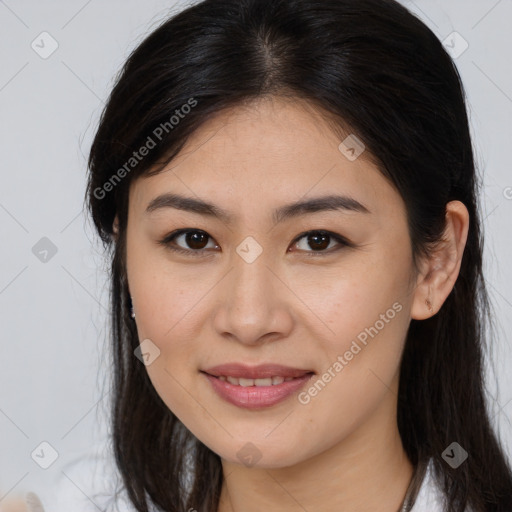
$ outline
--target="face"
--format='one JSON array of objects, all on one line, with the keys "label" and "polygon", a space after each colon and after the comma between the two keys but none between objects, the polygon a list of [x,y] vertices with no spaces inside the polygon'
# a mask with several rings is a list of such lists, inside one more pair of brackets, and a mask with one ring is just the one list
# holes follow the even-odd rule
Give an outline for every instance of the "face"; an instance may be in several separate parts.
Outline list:
[{"label": "face", "polygon": [[[285,467],[304,461],[359,434],[380,428],[386,419],[394,419],[400,357],[410,319],[412,296],[412,255],[405,208],[400,195],[365,156],[340,147],[341,140],[319,114],[297,101],[292,103],[274,98],[220,113],[197,131],[180,153],[160,174],[136,179],[130,189],[127,235],[127,276],[140,340],[144,341],[149,356],[146,368],[154,387],[167,406],[195,436],[224,460],[244,465],[249,458],[258,467]],[[228,362],[252,367],[266,363],[303,371],[280,384],[284,369],[268,369],[278,379],[251,381],[230,379],[238,375],[234,369],[220,371],[232,381],[206,375],[205,371]],[[218,216],[206,207],[191,209],[192,203],[171,201],[170,194],[209,203]],[[291,204],[309,202],[309,207],[285,208]],[[329,208],[320,199],[333,196]],[[271,377],[261,372],[255,377]]]}]

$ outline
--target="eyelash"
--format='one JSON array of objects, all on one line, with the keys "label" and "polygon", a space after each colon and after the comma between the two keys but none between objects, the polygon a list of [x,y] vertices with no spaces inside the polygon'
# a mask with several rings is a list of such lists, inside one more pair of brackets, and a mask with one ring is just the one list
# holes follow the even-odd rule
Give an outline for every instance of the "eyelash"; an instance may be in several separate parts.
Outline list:
[{"label": "eyelash", "polygon": [[[306,257],[313,257],[326,256],[338,251],[346,247],[354,247],[354,245],[344,238],[337,234],[326,230],[311,230],[301,234],[294,240],[293,245],[295,245],[303,238],[313,234],[328,236],[341,245],[336,249],[317,251],[305,251]],[[205,249],[191,250],[193,249],[184,249],[171,243],[174,239],[183,234],[192,233],[203,233],[208,236],[209,240],[212,240],[212,237],[202,230],[198,229],[180,229],[169,234],[162,239],[158,243],[170,250],[174,252],[192,256],[195,257],[205,257],[204,253]]]}]

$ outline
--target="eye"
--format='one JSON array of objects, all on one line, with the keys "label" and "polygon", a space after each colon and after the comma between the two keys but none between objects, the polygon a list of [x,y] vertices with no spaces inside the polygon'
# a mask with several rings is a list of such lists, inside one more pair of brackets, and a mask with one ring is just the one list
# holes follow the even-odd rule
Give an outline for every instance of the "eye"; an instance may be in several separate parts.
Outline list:
[{"label": "eye", "polygon": [[[306,254],[313,257],[327,255],[337,251],[346,246],[352,247],[352,244],[342,237],[341,236],[331,232],[322,230],[315,230],[313,231],[309,231],[300,235],[295,241],[295,245],[299,245],[297,242],[305,238],[306,242],[306,247],[310,247],[314,251],[309,251],[305,248],[300,250],[310,254]],[[326,251],[332,241],[335,241],[340,247],[334,250]],[[332,249],[331,245],[330,249]]]},{"label": "eye", "polygon": [[[208,239],[211,238],[207,233],[201,230],[181,229],[170,234],[158,243],[163,245],[167,248],[175,252],[183,253],[188,255],[199,256],[204,256],[203,252],[206,247]],[[189,249],[176,245],[176,241],[180,239],[184,243],[188,245]]]},{"label": "eye", "polygon": [[[168,235],[158,243],[175,252],[196,256],[205,256],[205,249],[207,249],[208,241],[211,237],[205,231],[194,229],[180,229]],[[299,248],[301,252],[309,253],[306,255],[315,257],[330,254],[336,252],[346,246],[353,247],[353,245],[341,236],[331,232],[323,230],[313,230],[302,234],[293,241],[296,247],[302,239],[306,239],[306,244],[313,250],[309,251],[303,248]],[[331,250],[325,251],[332,248],[331,244],[334,240],[339,246],[335,251]],[[189,247],[187,248],[176,244],[179,239],[184,244]],[[214,249],[220,247],[214,244]]]}]

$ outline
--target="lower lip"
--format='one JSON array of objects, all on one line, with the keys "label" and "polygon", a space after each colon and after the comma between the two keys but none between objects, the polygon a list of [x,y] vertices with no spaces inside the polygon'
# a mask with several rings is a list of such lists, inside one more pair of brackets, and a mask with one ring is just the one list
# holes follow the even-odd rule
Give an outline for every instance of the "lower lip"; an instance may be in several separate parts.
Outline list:
[{"label": "lower lip", "polygon": [[311,372],[302,377],[287,381],[277,385],[265,386],[253,386],[245,387],[231,384],[218,378],[201,371],[208,379],[213,388],[221,398],[232,404],[242,408],[251,409],[263,408],[272,406],[284,400],[294,393],[300,390],[313,375]]}]

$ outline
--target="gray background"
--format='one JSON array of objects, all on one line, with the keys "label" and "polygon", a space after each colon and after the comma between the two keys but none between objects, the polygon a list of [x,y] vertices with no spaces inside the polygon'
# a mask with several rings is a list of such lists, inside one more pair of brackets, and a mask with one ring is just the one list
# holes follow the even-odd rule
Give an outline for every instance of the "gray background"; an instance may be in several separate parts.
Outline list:
[{"label": "gray background", "polygon": [[[0,211],[1,242],[0,259],[1,376],[0,397],[0,497],[48,485],[73,458],[104,438],[109,397],[103,383],[108,372],[105,334],[108,287],[102,250],[83,211],[87,154],[103,104],[113,84],[114,76],[131,51],[160,20],[186,3],[157,0],[74,0],[68,1],[0,0],[0,158],[1,166]],[[483,210],[485,219],[487,279],[497,315],[498,340],[494,347],[487,381],[493,422],[499,430],[508,454],[512,453],[512,398],[511,347],[507,336],[512,326],[512,245],[510,239],[512,207],[512,176],[510,165],[512,98],[512,75],[510,67],[512,0],[418,0],[403,2],[457,53],[470,46],[455,59],[468,94],[477,161],[484,176]],[[38,446],[45,440],[58,452],[58,459],[45,471],[30,456],[35,449],[40,461],[52,455],[48,448]],[[59,46],[47,59],[42,57],[55,44]]]}]

